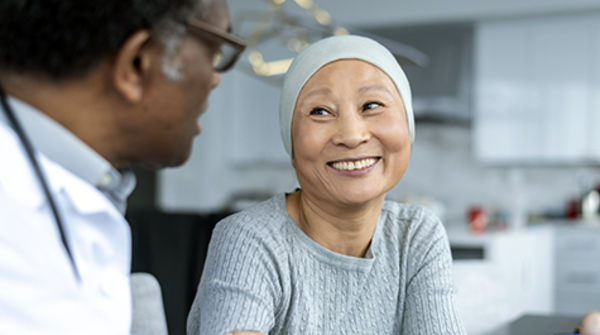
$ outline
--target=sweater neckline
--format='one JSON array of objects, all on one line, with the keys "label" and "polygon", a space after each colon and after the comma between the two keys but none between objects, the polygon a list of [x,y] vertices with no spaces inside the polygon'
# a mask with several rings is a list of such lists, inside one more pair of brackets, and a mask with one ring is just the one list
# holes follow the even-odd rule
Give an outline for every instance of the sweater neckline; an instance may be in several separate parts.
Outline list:
[{"label": "sweater neckline", "polygon": [[307,250],[321,261],[332,265],[350,270],[367,271],[371,268],[376,258],[380,237],[380,232],[382,224],[382,215],[380,214],[371,242],[364,258],[350,256],[338,253],[328,249],[319,244],[310,237],[301,229],[290,215],[287,209],[286,200],[286,193],[282,193],[278,195],[277,203],[285,218],[286,224],[290,229],[292,234]]}]

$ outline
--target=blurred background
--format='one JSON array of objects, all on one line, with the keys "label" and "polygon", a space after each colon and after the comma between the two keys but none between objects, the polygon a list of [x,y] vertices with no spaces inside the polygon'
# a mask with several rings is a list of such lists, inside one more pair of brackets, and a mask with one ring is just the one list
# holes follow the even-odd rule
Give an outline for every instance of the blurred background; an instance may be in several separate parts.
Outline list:
[{"label": "blurred background", "polygon": [[436,0],[230,0],[233,30],[248,41],[249,47],[234,70],[223,75],[220,86],[213,92],[207,113],[202,117],[203,132],[195,141],[192,157],[184,166],[156,173],[136,169],[139,180],[127,214],[134,234],[134,270],[155,273],[162,285],[170,334],[184,334],[185,316],[193,299],[213,226],[222,217],[280,192],[292,191],[297,185],[294,172],[279,136],[278,105],[282,76],[294,55],[309,44],[329,35],[352,33],[371,36],[390,48],[403,66],[412,85],[416,123],[416,139],[410,165],[402,181],[388,195],[389,199],[423,204],[436,212],[445,223],[453,252],[459,305],[470,334],[486,334],[523,313],[582,316],[587,310],[600,309],[600,132],[600,3],[596,0],[515,0],[493,1],[465,0],[442,1]]}]

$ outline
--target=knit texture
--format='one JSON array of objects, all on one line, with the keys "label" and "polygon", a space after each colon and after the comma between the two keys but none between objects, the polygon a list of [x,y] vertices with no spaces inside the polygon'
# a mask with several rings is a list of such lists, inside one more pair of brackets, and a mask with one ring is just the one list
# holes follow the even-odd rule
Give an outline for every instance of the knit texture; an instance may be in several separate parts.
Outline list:
[{"label": "knit texture", "polygon": [[279,194],[270,199],[221,221],[214,230],[199,288],[188,319],[188,335],[221,335],[235,330],[257,331],[266,334],[366,334],[446,335],[466,334],[455,306],[455,291],[451,274],[452,262],[445,230],[437,218],[422,207],[385,201],[369,250],[364,258],[351,257],[332,252],[313,241],[299,228],[288,214],[284,194]]}]

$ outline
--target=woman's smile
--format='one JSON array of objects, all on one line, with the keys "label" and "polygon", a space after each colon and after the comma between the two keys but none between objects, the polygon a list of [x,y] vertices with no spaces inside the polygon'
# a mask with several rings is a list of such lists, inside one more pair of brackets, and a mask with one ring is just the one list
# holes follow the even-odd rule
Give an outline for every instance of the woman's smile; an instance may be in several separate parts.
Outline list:
[{"label": "woman's smile", "polygon": [[350,176],[359,176],[364,175],[372,171],[382,157],[375,156],[373,157],[362,158],[356,159],[345,159],[328,162],[327,165],[334,171],[343,175]]}]

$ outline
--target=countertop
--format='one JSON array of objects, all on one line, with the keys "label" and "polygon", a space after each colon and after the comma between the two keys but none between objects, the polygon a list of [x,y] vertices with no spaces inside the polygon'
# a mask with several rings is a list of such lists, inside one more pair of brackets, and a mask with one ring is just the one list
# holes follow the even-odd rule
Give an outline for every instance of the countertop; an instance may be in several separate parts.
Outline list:
[{"label": "countertop", "polygon": [[575,328],[579,325],[582,318],[556,315],[536,315],[526,314],[495,330],[488,334],[491,335],[539,335],[562,334],[572,334]]}]

